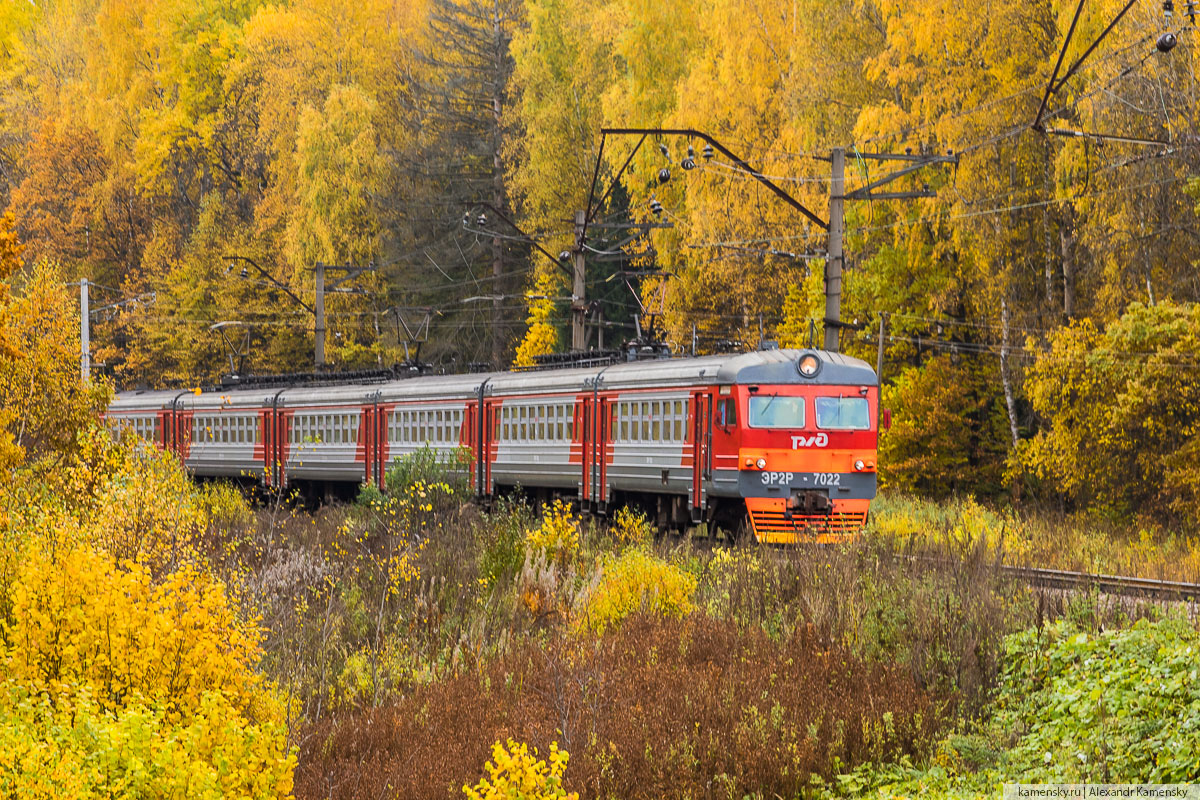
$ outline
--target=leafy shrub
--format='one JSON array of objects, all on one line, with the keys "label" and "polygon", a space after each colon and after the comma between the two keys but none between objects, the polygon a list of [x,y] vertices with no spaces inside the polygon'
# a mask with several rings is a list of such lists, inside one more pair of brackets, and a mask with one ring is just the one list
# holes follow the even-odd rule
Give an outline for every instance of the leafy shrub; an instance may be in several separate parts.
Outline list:
[{"label": "leafy shrub", "polygon": [[428,485],[446,484],[450,492],[457,495],[466,491],[472,455],[468,449],[459,447],[447,452],[436,450],[427,443],[422,448],[394,460],[386,471],[386,490],[388,494],[393,494],[417,483]]},{"label": "leafy shrub", "polygon": [[287,752],[282,706],[254,671],[258,655],[258,632],[254,626],[239,620],[221,585],[199,569],[185,564],[156,583],[145,566],[130,562],[118,566],[110,557],[82,544],[51,550],[30,548],[10,588],[10,612],[3,628],[3,679],[0,694],[0,791],[9,796],[204,796],[286,797],[290,791],[295,758]]},{"label": "leafy shrub", "polygon": [[1009,638],[995,728],[1025,732],[1006,758],[1009,774],[1028,776],[1028,782],[1081,783],[1192,783],[1200,777],[1200,730],[1193,722],[1200,718],[1200,682],[1196,681],[1200,634],[1185,618],[1170,618],[1157,622],[1141,620],[1128,629],[1092,633],[1076,629],[1064,620],[1041,630],[1031,629]]},{"label": "leafy shrub", "polygon": [[253,718],[278,719],[280,711],[253,670],[258,654],[258,630],[240,619],[225,595],[224,587],[198,568],[186,565],[155,583],[146,568],[127,561],[123,566],[83,545],[55,552],[29,551],[11,589],[11,615],[3,630],[6,677],[57,703],[88,685],[98,707],[113,710],[136,698],[165,709],[168,719],[186,721],[197,712],[204,691],[218,688],[236,709]]},{"label": "leafy shrub", "polygon": [[578,793],[567,794],[562,787],[562,780],[569,757],[567,751],[559,749],[556,742],[551,742],[548,762],[538,759],[536,750],[530,755],[526,744],[514,742],[510,737],[506,745],[496,742],[492,747],[492,759],[485,766],[488,775],[473,787],[464,786],[463,791],[470,800],[578,800]]},{"label": "leafy shrub", "polygon": [[493,511],[476,527],[475,538],[478,545],[479,571],[482,579],[491,587],[516,575],[525,560],[526,531],[531,524],[531,513],[528,507],[521,503],[501,498]]},{"label": "leafy shrub", "polygon": [[617,511],[609,530],[614,539],[621,545],[634,545],[645,544],[651,541],[654,535],[654,527],[643,512],[628,506],[624,506]]},{"label": "leafy shrub", "polygon": [[165,707],[136,699],[116,710],[104,708],[86,691],[79,691],[69,703],[57,705],[8,679],[0,684],[0,794],[6,797],[88,800],[103,797],[182,797],[215,800],[230,797],[262,799],[291,797],[295,757],[284,753],[284,733],[276,723],[248,721],[219,690],[205,690],[188,721],[173,720]]},{"label": "leafy shrub", "polygon": [[1064,620],[1042,628],[1031,628],[1007,638],[1003,677],[993,706],[995,713],[975,734],[953,734],[939,745],[937,757],[924,769],[914,769],[911,762],[862,767],[842,779],[843,790],[885,798],[921,796],[975,797],[992,795],[1001,783],[1193,783],[1200,779],[1200,729],[1194,723],[1200,716],[1200,684],[1196,679],[1200,634],[1187,620],[1174,617],[1158,621],[1141,620],[1129,628],[1095,633],[1078,629]]},{"label": "leafy shrub", "polygon": [[639,610],[662,616],[681,618],[695,609],[692,599],[697,583],[696,577],[664,560],[636,548],[627,550],[617,557],[607,553],[603,558],[598,579],[584,595],[577,613],[577,622],[582,627],[600,633]]},{"label": "leafy shrub", "polygon": [[566,562],[573,558],[578,551],[580,540],[578,519],[573,513],[569,502],[556,498],[551,505],[542,507],[542,518],[538,526],[527,531],[526,542],[529,548],[542,551],[550,561]]}]

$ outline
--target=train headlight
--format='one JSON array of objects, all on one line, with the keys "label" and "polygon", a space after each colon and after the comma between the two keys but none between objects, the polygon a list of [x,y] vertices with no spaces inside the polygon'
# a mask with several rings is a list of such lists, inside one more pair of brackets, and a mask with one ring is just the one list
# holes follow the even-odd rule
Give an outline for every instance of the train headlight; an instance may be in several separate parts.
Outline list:
[{"label": "train headlight", "polygon": [[757,468],[761,470],[765,469],[767,464],[766,459],[761,457],[757,459],[756,464]]},{"label": "train headlight", "polygon": [[808,378],[812,378],[816,376],[822,366],[819,358],[816,354],[808,353],[801,356],[797,363],[798,370],[803,377]]},{"label": "train headlight", "polygon": [[864,461],[860,459],[854,462],[854,467],[856,471],[862,471],[865,467]]}]

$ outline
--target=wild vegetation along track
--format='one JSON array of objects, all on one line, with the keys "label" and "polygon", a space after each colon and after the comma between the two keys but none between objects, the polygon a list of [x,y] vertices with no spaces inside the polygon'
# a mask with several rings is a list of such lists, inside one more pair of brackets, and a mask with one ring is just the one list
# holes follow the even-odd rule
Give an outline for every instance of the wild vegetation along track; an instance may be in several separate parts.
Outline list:
[{"label": "wild vegetation along track", "polygon": [[1102,593],[1167,600],[1200,600],[1200,584],[1123,576],[1093,574],[1060,570],[1002,565],[1000,569],[1003,573],[1037,586],[1062,589],[1084,589],[1095,588]]}]

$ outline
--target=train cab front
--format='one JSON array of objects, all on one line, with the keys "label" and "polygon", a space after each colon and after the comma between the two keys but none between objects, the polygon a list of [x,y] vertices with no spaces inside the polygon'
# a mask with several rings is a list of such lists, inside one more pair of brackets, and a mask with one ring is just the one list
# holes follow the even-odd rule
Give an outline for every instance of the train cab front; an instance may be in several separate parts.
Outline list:
[{"label": "train cab front", "polygon": [[760,542],[781,543],[838,541],[860,532],[866,521],[869,506],[876,493],[878,386],[874,371],[864,362],[835,353],[811,350],[791,354],[787,360],[740,371],[734,390],[739,408],[738,483],[755,535]]}]

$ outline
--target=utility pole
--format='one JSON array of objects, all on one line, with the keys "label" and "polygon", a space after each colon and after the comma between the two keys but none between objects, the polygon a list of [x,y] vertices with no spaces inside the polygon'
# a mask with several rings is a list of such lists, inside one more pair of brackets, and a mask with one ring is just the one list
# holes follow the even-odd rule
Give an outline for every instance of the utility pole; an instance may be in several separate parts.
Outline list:
[{"label": "utility pole", "polygon": [[843,260],[844,202],[844,171],[845,149],[839,147],[832,150],[832,176],[830,192],[828,242],[825,270],[825,287],[826,305],[824,325],[824,349],[837,353],[840,342],[841,290]]},{"label": "utility pole", "polygon": [[90,329],[89,320],[90,316],[89,303],[89,281],[85,278],[80,281],[81,338],[81,377],[85,381],[90,380]]},{"label": "utility pole", "polygon": [[314,327],[315,339],[315,366],[317,370],[323,369],[325,362],[325,337],[326,333],[324,296],[325,288],[325,265],[319,262],[315,268],[315,300],[314,305],[315,323]]},{"label": "utility pole", "polygon": [[[334,293],[363,294],[368,293],[358,289],[338,289],[341,284],[360,276],[365,272],[374,271],[376,267],[372,264],[365,267],[347,265],[326,265],[318,262],[313,269],[315,276],[315,298],[312,310],[315,318],[314,331],[315,336],[314,351],[315,368],[320,371],[325,365],[326,324],[325,315],[325,295],[327,291]],[[326,286],[326,271],[344,271],[346,274]]]},{"label": "utility pole", "polygon": [[577,211],[575,215],[575,247],[572,253],[573,269],[572,310],[572,351],[583,351],[586,347],[585,316],[587,312],[585,276],[584,241],[587,218],[586,211]]}]

